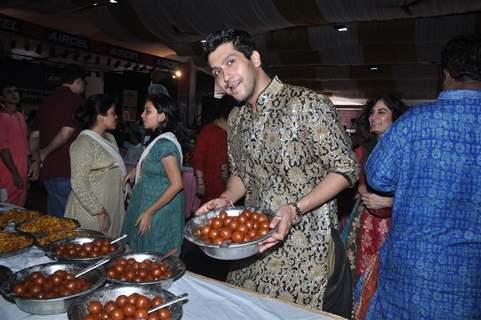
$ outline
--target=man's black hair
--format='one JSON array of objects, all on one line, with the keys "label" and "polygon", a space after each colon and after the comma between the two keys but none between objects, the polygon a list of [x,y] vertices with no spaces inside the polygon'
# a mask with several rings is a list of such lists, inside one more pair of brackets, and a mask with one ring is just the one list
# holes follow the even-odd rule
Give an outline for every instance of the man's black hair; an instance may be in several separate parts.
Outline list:
[{"label": "man's black hair", "polygon": [[481,34],[463,34],[455,37],[448,42],[442,52],[441,57],[442,68],[450,73],[451,77],[458,81],[463,82],[472,80],[481,81]]},{"label": "man's black hair", "polygon": [[236,50],[244,54],[244,56],[249,60],[252,54],[255,49],[255,43],[251,35],[245,31],[237,30],[231,28],[227,28],[212,33],[207,36],[206,40],[203,44],[203,48],[206,60],[211,52],[215,51],[217,47],[225,43],[229,43],[231,42]]},{"label": "man's black hair", "polygon": [[62,83],[67,84],[73,84],[73,82],[77,79],[82,79],[85,77],[85,73],[84,69],[83,69],[77,65],[73,64],[68,64],[62,71],[61,75],[61,79]]}]

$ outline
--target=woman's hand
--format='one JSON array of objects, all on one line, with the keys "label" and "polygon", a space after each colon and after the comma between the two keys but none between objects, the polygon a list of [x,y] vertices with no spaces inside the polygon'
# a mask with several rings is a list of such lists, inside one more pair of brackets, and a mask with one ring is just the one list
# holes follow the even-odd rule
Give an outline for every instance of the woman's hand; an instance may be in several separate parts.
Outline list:
[{"label": "woman's hand", "polygon": [[361,194],[361,198],[365,207],[369,209],[378,209],[383,208],[392,207],[393,199],[392,197],[386,197],[380,196],[376,194],[368,192],[366,192]]},{"label": "woman's hand", "polygon": [[136,176],[136,168],[132,168],[124,178],[123,181],[123,185],[126,185],[127,183],[134,184]]},{"label": "woman's hand", "polygon": [[233,207],[233,202],[225,198],[217,198],[204,203],[195,213],[196,216],[201,215],[213,210],[217,208],[222,208],[224,209],[229,207]]},{"label": "woman's hand", "polygon": [[110,218],[108,212],[104,209],[106,208],[102,208],[101,212],[97,215],[98,219],[99,219],[100,231],[103,233],[107,232],[110,226]]},{"label": "woman's hand", "polygon": [[136,222],[136,226],[138,226],[138,234],[139,236],[143,236],[144,234],[150,230],[152,220],[153,212],[147,210],[139,216]]},{"label": "woman's hand", "polygon": [[291,227],[296,216],[296,211],[294,207],[289,204],[285,204],[277,209],[275,217],[272,220],[270,224],[270,228],[273,229],[277,226],[277,230],[272,235],[272,236],[263,241],[259,243],[259,252],[263,252],[272,247],[278,243],[284,240],[288,233]]}]

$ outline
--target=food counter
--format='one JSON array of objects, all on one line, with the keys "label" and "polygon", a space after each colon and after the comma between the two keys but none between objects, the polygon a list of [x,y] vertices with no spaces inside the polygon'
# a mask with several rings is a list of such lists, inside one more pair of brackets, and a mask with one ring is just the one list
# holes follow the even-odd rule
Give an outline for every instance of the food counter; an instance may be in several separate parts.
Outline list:
[{"label": "food counter", "polygon": [[[344,319],[328,313],[314,311],[276,299],[269,298],[247,290],[239,288],[208,278],[193,273],[187,272],[167,290],[177,295],[188,293],[188,302],[183,305],[183,320],[224,319],[234,320],[241,319],[271,320],[276,319],[302,319],[306,320],[315,319]],[[19,254],[4,258],[0,258],[0,264],[9,268],[14,272],[30,266],[52,262],[39,248],[34,246]],[[22,311],[14,304],[0,297],[0,319],[39,319],[64,320],[68,318],[66,313],[42,316],[29,314]]]}]

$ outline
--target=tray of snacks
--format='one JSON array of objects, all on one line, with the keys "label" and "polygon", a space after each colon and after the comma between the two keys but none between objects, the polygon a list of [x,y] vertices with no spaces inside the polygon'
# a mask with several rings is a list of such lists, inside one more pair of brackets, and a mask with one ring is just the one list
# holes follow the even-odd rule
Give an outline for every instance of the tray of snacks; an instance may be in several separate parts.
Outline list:
[{"label": "tray of snacks", "polygon": [[0,258],[4,258],[18,254],[23,252],[29,249],[33,245],[34,241],[33,237],[27,234],[23,234],[10,232],[0,232]]},{"label": "tray of snacks", "polygon": [[44,215],[37,218],[32,219],[23,223],[15,227],[17,231],[31,234],[35,237],[40,237],[45,236],[45,234],[57,231],[62,231],[73,230],[81,226],[80,225],[79,222],[74,219],[68,218],[60,218],[55,216],[49,215]]},{"label": "tray of snacks", "polygon": [[199,246],[204,253],[214,258],[224,260],[233,260],[242,259],[254,255],[258,252],[258,243],[268,238],[274,232],[269,228],[270,223],[274,216],[274,212],[268,210],[256,208],[236,207],[225,209],[217,209],[210,211],[203,215],[192,218],[185,224],[184,233],[185,238]]},{"label": "tray of snacks", "polygon": [[155,252],[133,252],[125,253],[121,256],[117,257],[106,266],[106,275],[108,280],[114,283],[128,285],[146,285],[159,284],[165,289],[171,286],[173,282],[181,277],[185,272],[185,265],[177,256],[169,256],[162,260],[161,259],[163,255]]},{"label": "tray of snacks", "polygon": [[145,286],[132,286],[112,285],[114,286],[105,287],[79,299],[68,308],[68,319],[73,320],[96,319],[105,319],[104,314],[110,316],[109,319],[151,319],[174,320],[181,319],[183,312],[182,302],[179,302],[155,312],[149,316],[147,310],[176,298],[176,296],[170,292],[163,289],[157,285]]},{"label": "tray of snacks", "polygon": [[50,244],[56,241],[71,238],[83,236],[103,236],[103,233],[93,230],[77,228],[73,230],[51,232],[39,237],[34,240],[35,245],[41,248],[46,248]]},{"label": "tray of snacks", "polygon": [[40,217],[42,213],[35,211],[19,209],[10,209],[6,211],[0,212],[0,230],[2,230],[9,224],[19,225],[34,218]]},{"label": "tray of snacks", "polygon": [[125,250],[125,239],[113,244],[109,243],[113,240],[105,236],[97,235],[99,236],[83,236],[55,241],[49,244],[44,250],[46,255],[51,258],[56,260],[78,262],[91,262],[99,260],[108,256],[112,257],[119,254]]},{"label": "tray of snacks", "polygon": [[82,270],[84,266],[77,264],[65,264],[56,262],[38,265],[26,268],[15,273],[10,277],[2,288],[3,294],[9,298],[14,300],[18,307],[25,312],[33,314],[53,314],[66,312],[71,303],[77,298],[89,294],[101,286],[105,280],[105,273],[103,268],[97,268],[76,279],[75,274]]}]

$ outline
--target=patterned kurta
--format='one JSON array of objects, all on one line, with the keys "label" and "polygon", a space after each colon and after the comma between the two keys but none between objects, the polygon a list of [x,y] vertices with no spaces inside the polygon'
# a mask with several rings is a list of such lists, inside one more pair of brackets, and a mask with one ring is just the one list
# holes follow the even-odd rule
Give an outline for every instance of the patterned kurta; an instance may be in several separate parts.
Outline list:
[{"label": "patterned kurta", "polygon": [[[99,231],[100,227],[98,214],[104,206],[111,220],[111,224],[106,234],[113,237],[119,236],[125,214],[123,199],[122,181],[123,177],[120,167],[115,163],[115,159],[97,142],[87,135],[79,135],[70,147],[71,171],[72,169],[71,180],[72,190],[68,199],[64,216],[76,219],[80,222],[82,228],[90,229]],[[117,145],[115,139],[110,133],[105,133],[106,139],[117,149]]]},{"label": "patterned kurta", "polygon": [[396,121],[377,145],[366,164],[366,174],[369,185],[381,191],[395,191],[393,206],[391,230],[380,252],[380,270],[377,290],[369,308],[367,319],[481,319],[481,90],[454,90],[442,92],[436,102],[413,108]]},{"label": "patterned kurta", "polygon": [[[234,110],[229,118],[229,131],[228,138],[229,158],[232,174],[241,178],[247,190],[245,205],[275,210],[281,205],[298,200],[309,193],[329,172],[337,172],[346,177],[352,185],[357,179],[358,167],[352,151],[349,139],[341,128],[336,110],[328,98],[306,89],[284,84],[275,77],[258,98],[255,112],[249,105]],[[313,211],[305,214],[297,225],[292,227],[284,242],[263,254],[236,262],[235,268],[228,275],[228,282],[265,294],[318,309],[322,309],[323,297],[327,282],[327,255],[331,237],[330,228],[337,226],[336,209],[335,201],[330,201]]]}]

